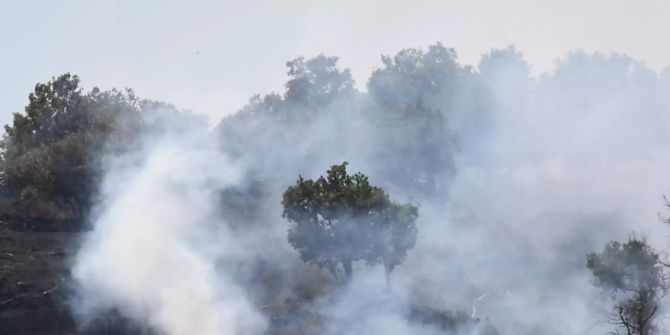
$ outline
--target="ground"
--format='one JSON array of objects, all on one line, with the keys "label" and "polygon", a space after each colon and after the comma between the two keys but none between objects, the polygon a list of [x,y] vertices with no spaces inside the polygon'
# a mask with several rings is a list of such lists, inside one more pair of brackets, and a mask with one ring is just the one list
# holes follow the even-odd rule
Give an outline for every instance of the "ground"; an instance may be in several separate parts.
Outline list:
[{"label": "ground", "polygon": [[[36,231],[28,225],[10,226],[0,220],[0,335],[146,335],[153,332],[136,326],[116,313],[108,313],[83,329],[77,326],[68,304],[72,302],[72,285],[69,281],[71,265],[78,247],[86,232]],[[319,334],[322,329],[322,317],[310,311],[309,304],[316,296],[327,294],[325,288],[329,286],[328,274],[303,265],[300,276],[303,280],[292,287],[289,297],[278,299],[281,295],[272,288],[286,282],[286,271],[280,271],[260,262],[254,265],[254,277],[262,279],[257,292],[267,291],[267,296],[256,302],[271,323],[267,335],[308,335]],[[476,326],[480,321],[459,314],[423,307],[412,308],[409,319],[416,323],[428,324],[444,329],[448,333],[458,325],[470,327]],[[498,334],[487,326],[484,334]]]},{"label": "ground", "polygon": [[40,232],[11,230],[6,223],[0,223],[0,334],[65,334],[74,333],[75,327],[64,298],[67,291],[67,279],[69,275],[69,264],[82,233],[60,232]]}]

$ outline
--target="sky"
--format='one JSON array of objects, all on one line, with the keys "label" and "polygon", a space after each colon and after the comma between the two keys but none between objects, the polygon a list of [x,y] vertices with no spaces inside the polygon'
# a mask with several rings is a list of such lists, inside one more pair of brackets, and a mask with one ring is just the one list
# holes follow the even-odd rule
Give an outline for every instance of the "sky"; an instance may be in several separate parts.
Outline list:
[{"label": "sky", "polygon": [[35,84],[66,72],[79,75],[85,88],[133,88],[140,97],[165,101],[208,116],[210,123],[216,124],[221,117],[235,112],[255,93],[282,92],[286,76],[285,62],[302,55],[308,57],[323,53],[340,57],[340,65],[351,69],[359,88],[364,89],[367,77],[380,63],[380,55],[391,55],[403,48],[422,47],[438,42],[457,50],[461,62],[476,65],[481,55],[492,49],[513,45],[522,52],[531,65],[535,75],[550,71],[557,58],[572,50],[625,53],[659,72],[670,65],[670,0],[471,0],[465,1],[439,0],[272,0],[218,1],[129,0],[107,1],[98,0],[26,1],[0,0],[0,111],[0,123],[10,122],[12,113],[22,111]]}]

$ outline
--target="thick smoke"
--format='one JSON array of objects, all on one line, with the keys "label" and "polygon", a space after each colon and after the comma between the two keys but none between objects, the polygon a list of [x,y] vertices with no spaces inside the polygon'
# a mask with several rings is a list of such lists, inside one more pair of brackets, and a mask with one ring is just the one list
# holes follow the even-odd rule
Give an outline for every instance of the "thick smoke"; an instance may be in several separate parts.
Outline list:
[{"label": "thick smoke", "polygon": [[[111,159],[93,232],[84,245],[73,273],[82,293],[77,311],[92,316],[98,310],[111,309],[168,334],[241,334],[289,332],[311,334],[433,334],[447,332],[463,334],[505,334],[594,334],[607,332],[605,301],[592,285],[584,256],[612,239],[624,239],[634,230],[663,251],[668,231],[657,218],[670,185],[670,70],[658,74],[626,56],[573,53],[557,61],[555,71],[533,79],[521,53],[512,48],[490,51],[475,68],[457,63],[456,52],[437,44],[424,51],[412,48],[382,59],[381,67],[372,73],[365,92],[357,91],[348,71],[337,68],[337,59],[323,56],[290,62],[286,93],[254,97],[241,111],[227,118],[209,134],[167,134],[147,140],[146,150],[136,156]],[[281,218],[280,195],[300,174],[310,179],[324,174],[329,165],[349,161],[349,170],[365,172],[397,200],[416,202],[420,207],[419,239],[404,263],[394,271],[390,289],[385,288],[383,270],[356,263],[353,283],[338,283],[325,272],[303,265],[286,240],[287,223]]]},{"label": "thick smoke", "polygon": [[[667,104],[668,91],[662,91],[662,80],[642,65],[622,56],[587,55],[579,51],[558,62],[554,73],[535,80],[528,78],[528,67],[513,49],[492,52],[482,60],[479,70],[492,94],[490,133],[475,134],[486,139],[479,149],[461,153],[462,160],[451,190],[449,206],[437,208],[436,217],[442,217],[441,224],[430,220],[423,228],[424,242],[415,252],[416,260],[408,260],[407,267],[420,265],[422,272],[412,271],[419,281],[431,281],[431,286],[440,288],[447,306],[468,305],[482,294],[489,294],[477,303],[478,315],[487,316],[504,333],[597,333],[607,331],[588,274],[584,269],[584,253],[597,249],[610,239],[624,239],[632,230],[642,233],[663,249],[667,234],[656,215],[662,208],[661,195],[668,189],[670,160],[667,154],[670,132]],[[444,258],[424,257],[443,254]]]},{"label": "thick smoke", "polygon": [[221,154],[204,135],[182,127],[179,134],[165,134],[145,144],[146,150],[135,157],[113,157],[102,190],[104,201],[95,218],[94,229],[83,245],[72,274],[82,295],[76,306],[84,318],[95,318],[93,312],[114,309],[141,325],[148,326],[167,334],[260,334],[265,327],[265,321],[246,297],[246,293],[231,277],[231,262],[243,260],[239,243],[221,222],[217,202],[219,190],[240,180],[239,173],[232,163]]}]

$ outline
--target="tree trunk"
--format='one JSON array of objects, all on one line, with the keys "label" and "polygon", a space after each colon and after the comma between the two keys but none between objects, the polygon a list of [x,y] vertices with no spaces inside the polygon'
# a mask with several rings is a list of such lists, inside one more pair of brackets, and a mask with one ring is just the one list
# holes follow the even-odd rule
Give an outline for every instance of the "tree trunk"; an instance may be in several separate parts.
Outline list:
[{"label": "tree trunk", "polygon": [[345,274],[347,283],[348,282],[350,282],[352,278],[352,261],[350,260],[344,260],[342,261]]}]

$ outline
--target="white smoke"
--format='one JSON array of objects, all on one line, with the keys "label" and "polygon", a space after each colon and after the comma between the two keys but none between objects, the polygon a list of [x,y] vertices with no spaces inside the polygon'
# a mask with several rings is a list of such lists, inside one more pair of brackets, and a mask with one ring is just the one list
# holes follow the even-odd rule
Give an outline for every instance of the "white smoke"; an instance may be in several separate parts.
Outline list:
[{"label": "white smoke", "polygon": [[634,231],[648,238],[660,250],[666,250],[668,230],[656,217],[663,208],[661,196],[670,187],[670,110],[663,105],[670,91],[661,91],[661,79],[644,66],[625,57],[573,53],[558,63],[556,72],[536,79],[518,75],[518,60],[508,60],[497,51],[498,72],[484,78],[494,97],[491,131],[471,134],[486,138],[477,151],[462,152],[458,166],[459,171],[450,190],[448,206],[429,204],[422,207],[423,224],[419,244],[405,264],[421,291],[425,291],[424,299],[446,307],[469,308],[476,299],[486,292],[511,292],[490,296],[476,304],[478,317],[487,317],[504,334],[578,334],[607,332],[608,325],[601,312],[609,303],[598,300],[597,291],[591,285],[591,275],[585,268],[585,253],[601,249],[607,240],[623,240]]},{"label": "white smoke", "polygon": [[115,157],[106,175],[102,191],[103,202],[95,219],[93,231],[86,237],[73,269],[73,275],[81,295],[76,310],[95,316],[92,312],[114,308],[124,316],[140,324],[170,335],[258,334],[264,330],[265,320],[247,299],[244,292],[227,273],[226,260],[239,260],[240,251],[233,235],[220,220],[217,211],[217,191],[238,181],[239,173],[219,151],[212,149],[212,143],[202,136],[187,133],[169,134],[149,142],[139,161],[134,157]]}]

